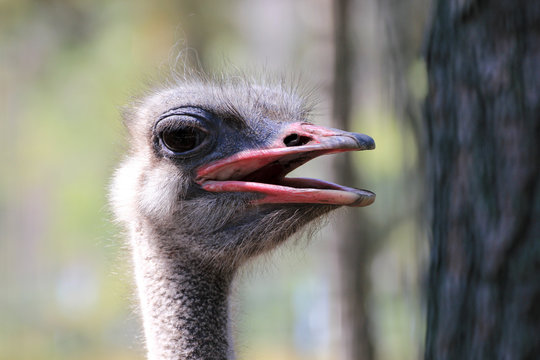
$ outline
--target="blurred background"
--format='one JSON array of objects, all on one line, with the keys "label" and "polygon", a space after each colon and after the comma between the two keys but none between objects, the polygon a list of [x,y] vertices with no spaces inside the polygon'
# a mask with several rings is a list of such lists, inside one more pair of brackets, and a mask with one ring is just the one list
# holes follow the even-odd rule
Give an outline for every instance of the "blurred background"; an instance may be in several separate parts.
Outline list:
[{"label": "blurred background", "polygon": [[[377,150],[352,154],[349,168],[358,183],[343,184],[374,190],[378,200],[368,208],[337,211],[314,238],[289,244],[243,269],[236,284],[234,305],[236,347],[240,359],[421,359],[424,334],[424,307],[422,293],[427,247],[422,219],[422,158],[418,153],[420,105],[426,91],[426,78],[421,49],[429,6],[428,0],[351,0],[345,20],[334,17],[336,0],[145,1],[97,0],[0,0],[0,351],[0,359],[144,359],[144,353],[129,258],[120,230],[112,222],[107,200],[108,182],[125,149],[125,136],[119,117],[121,107],[172,70],[194,59],[210,73],[237,68],[298,78],[305,87],[314,88],[319,100],[313,121],[336,127],[333,119],[341,104],[336,92],[340,69],[347,69],[350,130],[369,134],[376,140]],[[335,163],[323,157],[303,167],[296,173],[327,179],[338,178],[339,156]],[[351,218],[358,228],[345,239],[337,239]],[[340,23],[347,25],[348,43],[336,34]],[[346,46],[349,66],[340,67],[340,50]],[[364,336],[357,336],[354,328],[361,328]]]}]

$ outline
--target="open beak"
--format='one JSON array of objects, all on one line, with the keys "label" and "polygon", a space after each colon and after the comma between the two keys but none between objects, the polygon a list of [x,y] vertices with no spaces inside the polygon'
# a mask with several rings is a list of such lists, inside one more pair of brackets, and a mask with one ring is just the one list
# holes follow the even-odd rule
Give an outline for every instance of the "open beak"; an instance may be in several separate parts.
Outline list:
[{"label": "open beak", "polygon": [[196,175],[196,182],[205,190],[211,192],[248,192],[262,195],[253,204],[279,204],[291,203],[339,205],[360,207],[372,204],[375,199],[375,194],[370,191],[347,187],[329,182],[307,178],[287,178],[286,175],[299,166],[316,157],[323,155],[349,151],[371,150],[375,148],[374,140],[366,135],[317,126],[307,123],[292,123],[281,133],[276,142],[267,148],[242,151],[227,158],[216,161],[198,168]]}]

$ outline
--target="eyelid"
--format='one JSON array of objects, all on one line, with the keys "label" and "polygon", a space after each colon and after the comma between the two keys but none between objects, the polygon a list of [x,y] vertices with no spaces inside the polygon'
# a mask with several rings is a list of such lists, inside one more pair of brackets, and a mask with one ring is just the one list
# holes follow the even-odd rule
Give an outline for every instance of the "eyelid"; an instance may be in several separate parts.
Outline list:
[{"label": "eyelid", "polygon": [[195,127],[203,131],[208,133],[207,127],[203,126],[204,120],[190,115],[181,115],[178,114],[174,115],[170,115],[164,118],[159,119],[154,126],[154,132],[161,132],[168,129],[173,129],[183,127]]},{"label": "eyelid", "polygon": [[157,123],[164,119],[174,116],[185,116],[194,118],[202,120],[207,120],[215,115],[211,112],[199,107],[195,106],[183,106],[179,107],[170,109],[158,117]]}]

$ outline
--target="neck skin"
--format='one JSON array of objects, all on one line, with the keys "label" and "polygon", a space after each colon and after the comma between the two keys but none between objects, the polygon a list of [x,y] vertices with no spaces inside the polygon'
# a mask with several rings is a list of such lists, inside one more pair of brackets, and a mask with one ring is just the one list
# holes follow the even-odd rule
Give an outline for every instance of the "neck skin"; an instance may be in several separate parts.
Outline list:
[{"label": "neck skin", "polygon": [[229,337],[228,320],[228,296],[233,275],[224,274],[207,268],[201,268],[200,261],[191,259],[182,251],[167,244],[171,239],[152,238],[141,231],[133,233],[131,241],[136,279],[142,313],[149,360],[229,360],[234,358],[234,351]]}]

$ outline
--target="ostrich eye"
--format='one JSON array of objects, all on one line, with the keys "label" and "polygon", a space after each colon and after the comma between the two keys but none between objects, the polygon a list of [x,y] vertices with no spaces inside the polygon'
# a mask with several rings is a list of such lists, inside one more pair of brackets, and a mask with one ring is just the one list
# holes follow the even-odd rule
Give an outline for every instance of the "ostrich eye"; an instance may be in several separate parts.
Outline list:
[{"label": "ostrich eye", "polygon": [[170,129],[166,130],[161,133],[161,137],[164,145],[170,150],[176,153],[184,153],[194,149],[200,145],[204,140],[206,136],[206,133],[199,129],[194,127],[184,127],[176,129]]}]

